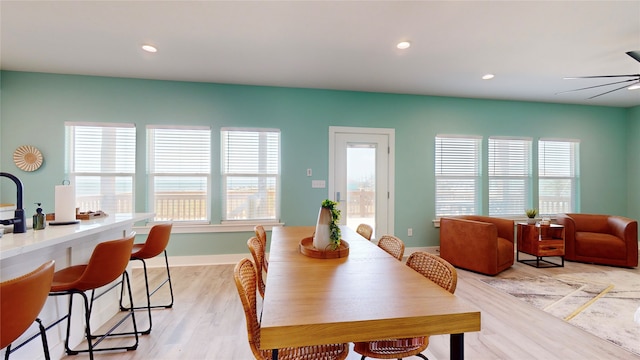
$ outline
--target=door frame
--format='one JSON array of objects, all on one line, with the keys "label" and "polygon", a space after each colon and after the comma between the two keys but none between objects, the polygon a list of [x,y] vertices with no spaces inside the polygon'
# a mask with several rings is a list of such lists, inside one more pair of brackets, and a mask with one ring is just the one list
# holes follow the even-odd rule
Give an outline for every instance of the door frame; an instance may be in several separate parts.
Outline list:
[{"label": "door frame", "polygon": [[395,198],[395,129],[391,128],[344,127],[340,126],[329,126],[329,154],[328,183],[328,199],[335,200],[335,186],[334,182],[335,172],[335,137],[337,133],[344,134],[379,135],[387,135],[389,148],[387,180],[388,191],[387,214],[387,233],[394,234],[395,212],[394,208]]}]

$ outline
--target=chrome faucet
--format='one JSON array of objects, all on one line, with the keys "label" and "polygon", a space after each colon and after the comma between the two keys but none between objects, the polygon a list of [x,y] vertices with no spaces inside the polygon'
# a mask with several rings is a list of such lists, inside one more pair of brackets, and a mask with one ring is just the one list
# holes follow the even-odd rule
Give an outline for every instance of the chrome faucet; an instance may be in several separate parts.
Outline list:
[{"label": "chrome faucet", "polygon": [[17,190],[17,204],[13,219],[0,220],[0,224],[5,225],[13,225],[13,233],[26,233],[26,220],[24,211],[23,206],[23,185],[21,181],[15,176],[9,173],[0,172],[0,177],[6,177],[12,180],[16,184]]}]

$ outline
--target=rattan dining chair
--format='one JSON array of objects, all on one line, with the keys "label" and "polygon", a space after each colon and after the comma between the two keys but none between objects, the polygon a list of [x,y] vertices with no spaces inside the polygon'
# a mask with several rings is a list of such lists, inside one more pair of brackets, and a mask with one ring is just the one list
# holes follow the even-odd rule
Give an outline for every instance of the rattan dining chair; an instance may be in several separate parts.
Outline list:
[{"label": "rattan dining chair", "polygon": [[[272,360],[272,350],[266,350],[260,349],[260,323],[258,322],[256,300],[256,268],[251,260],[244,258],[234,267],[234,277],[236,285],[244,310],[246,321],[249,345],[256,359],[261,360]],[[278,350],[278,359],[285,360],[342,360],[346,358],[348,354],[348,344],[327,344],[325,345],[317,345],[294,348],[284,348]]]},{"label": "rattan dining chair", "polygon": [[257,283],[257,288],[260,295],[263,299],[266,287],[263,271],[263,261],[265,254],[265,252],[262,241],[257,237],[252,237],[247,241],[247,245],[250,251],[254,261],[256,265]]},{"label": "rattan dining chair", "polygon": [[265,256],[263,258],[262,265],[264,272],[268,272],[268,260],[266,256],[267,240],[267,236],[263,226],[261,225],[257,225],[254,227],[254,231],[256,235],[261,242],[265,252]]},{"label": "rattan dining chair", "polygon": [[378,242],[378,246],[397,259],[401,261],[403,258],[405,247],[404,242],[400,239],[392,235],[387,234],[382,236],[381,236]]},{"label": "rattan dining chair", "polygon": [[368,240],[372,240],[371,239],[373,233],[373,229],[370,225],[362,223],[357,227],[356,232],[363,237]]},{"label": "rattan dining chair", "polygon": [[457,271],[450,263],[438,256],[422,251],[418,251],[411,254],[407,260],[406,265],[410,267],[446,290],[453,294],[457,286]]},{"label": "rattan dining chair", "polygon": [[[362,360],[368,357],[380,359],[400,359],[410,356],[417,356],[423,359],[428,360],[426,356],[421,353],[428,347],[429,341],[429,336],[424,337],[397,339],[391,339],[367,342],[360,342],[354,343],[354,351],[362,355]],[[405,264],[451,293],[454,293],[457,283],[457,273],[455,268],[445,260],[439,257],[426,252],[419,251],[411,254]]]}]

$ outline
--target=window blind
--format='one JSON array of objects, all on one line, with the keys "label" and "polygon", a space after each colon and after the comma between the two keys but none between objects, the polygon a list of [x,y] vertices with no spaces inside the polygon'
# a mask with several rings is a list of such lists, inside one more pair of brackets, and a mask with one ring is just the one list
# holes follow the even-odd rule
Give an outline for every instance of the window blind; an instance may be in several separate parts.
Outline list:
[{"label": "window blind", "polygon": [[279,220],[280,185],[280,131],[275,129],[239,129],[223,128],[221,132],[221,159],[223,183],[223,193],[224,203],[223,212],[224,220]]},{"label": "window blind", "polygon": [[134,212],[134,183],[136,152],[136,130],[134,124],[128,124],[65,122],[65,135],[67,167],[70,182],[75,186],[76,196],[76,205],[80,211],[94,211],[101,210],[107,213]]},{"label": "window blind", "polygon": [[480,192],[481,137],[468,137],[440,135],[435,137],[435,166],[436,188],[436,217],[450,215],[479,214]]},{"label": "window blind", "polygon": [[578,211],[577,206],[577,190],[579,183],[578,163],[579,157],[579,141],[573,140],[540,139],[538,145],[539,197],[539,213],[547,215],[552,214]]},{"label": "window blind", "polygon": [[525,209],[530,207],[532,177],[531,152],[532,140],[528,138],[507,138],[491,137],[488,141],[488,165],[489,187],[489,216],[511,216],[522,215]]},{"label": "window blind", "polygon": [[148,158],[147,163],[149,178],[149,209],[154,212],[156,221],[193,222],[209,222],[211,165],[211,131],[209,127],[150,126],[149,126],[147,130]]}]

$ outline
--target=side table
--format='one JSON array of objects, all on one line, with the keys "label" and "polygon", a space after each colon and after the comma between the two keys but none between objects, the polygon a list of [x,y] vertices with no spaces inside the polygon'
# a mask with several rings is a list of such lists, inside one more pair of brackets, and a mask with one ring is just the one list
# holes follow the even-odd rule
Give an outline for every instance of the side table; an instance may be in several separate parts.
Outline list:
[{"label": "side table", "polygon": [[[555,224],[545,225],[535,224],[517,223],[517,261],[537,268],[544,267],[564,267],[565,241],[565,237],[564,226]],[[561,258],[561,263],[555,263],[543,258],[552,256]],[[521,252],[537,257],[534,259],[520,259],[520,252]]]}]

